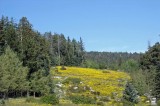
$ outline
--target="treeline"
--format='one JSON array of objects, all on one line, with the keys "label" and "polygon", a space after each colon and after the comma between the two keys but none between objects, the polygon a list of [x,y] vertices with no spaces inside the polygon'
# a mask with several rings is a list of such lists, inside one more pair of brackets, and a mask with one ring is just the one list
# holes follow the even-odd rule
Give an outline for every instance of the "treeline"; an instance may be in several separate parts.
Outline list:
[{"label": "treeline", "polygon": [[86,67],[88,67],[100,69],[114,69],[112,70],[124,69],[124,65],[126,65],[123,63],[130,62],[139,62],[140,58],[140,56],[143,54],[135,53],[119,52],[95,52],[91,51],[93,52],[87,52],[86,55]]},{"label": "treeline", "polygon": [[44,34],[39,33],[38,31],[34,30],[32,24],[28,21],[26,17],[22,17],[18,23],[15,22],[13,18],[9,19],[8,17],[1,16],[3,17],[0,20],[0,97],[5,97],[9,96],[11,97],[31,95],[38,96],[45,95],[49,93],[53,93],[54,91],[54,86],[51,78],[50,67],[53,66],[60,65],[77,66],[81,66],[86,58],[84,56],[85,52],[82,39],[80,37],[80,41],[76,41],[75,39],[71,40],[69,37],[67,38],[62,34],[52,34],[51,32],[47,32]]},{"label": "treeline", "polygon": [[[124,97],[127,101],[137,103],[139,102],[138,94],[140,96],[147,96],[146,101],[149,100],[154,97],[155,98],[156,96],[157,100],[157,104],[158,103],[160,102],[160,43],[158,42],[153,45],[154,46],[149,46],[147,51],[142,55],[141,54],[140,60],[137,64],[135,61],[133,65],[133,61],[130,65],[126,65],[126,69],[128,66],[131,68],[128,71],[132,79],[126,86],[125,93],[124,92]],[[128,91],[132,93],[127,93]]]},{"label": "treeline", "polygon": [[83,66],[83,65],[85,61],[85,51],[82,39],[81,36],[79,41],[75,41],[77,40],[73,38],[72,41],[68,36],[66,40],[65,36],[62,34],[60,34],[54,33],[53,36],[51,32],[46,32],[44,35],[44,36],[49,43],[49,54],[51,61],[51,65],[53,66],[57,65],[61,66],[59,65],[72,66]]}]

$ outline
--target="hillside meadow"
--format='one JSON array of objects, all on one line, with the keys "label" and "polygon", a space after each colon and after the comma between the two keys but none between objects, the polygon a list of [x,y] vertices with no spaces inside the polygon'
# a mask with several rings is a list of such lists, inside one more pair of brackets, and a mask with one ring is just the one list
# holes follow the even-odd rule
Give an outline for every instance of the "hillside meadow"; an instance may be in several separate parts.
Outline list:
[{"label": "hillside meadow", "polygon": [[[62,67],[57,67],[58,69],[58,73],[54,73],[53,75],[55,76],[59,76],[60,81],[63,81],[65,79],[71,78],[69,79],[75,78],[79,78],[80,80],[80,84],[77,85],[82,86],[87,86],[91,88],[91,89],[95,91],[100,92],[99,96],[111,96],[113,92],[114,93],[117,93],[117,96],[121,98],[123,93],[124,87],[126,83],[126,81],[130,80],[130,76],[126,73],[117,71],[109,70],[101,70],[86,68],[69,67],[65,67],[66,69],[64,70],[60,68]],[[69,84],[64,84],[65,88],[66,87],[74,85],[72,82],[69,82]],[[55,78],[56,80],[56,77]]]}]

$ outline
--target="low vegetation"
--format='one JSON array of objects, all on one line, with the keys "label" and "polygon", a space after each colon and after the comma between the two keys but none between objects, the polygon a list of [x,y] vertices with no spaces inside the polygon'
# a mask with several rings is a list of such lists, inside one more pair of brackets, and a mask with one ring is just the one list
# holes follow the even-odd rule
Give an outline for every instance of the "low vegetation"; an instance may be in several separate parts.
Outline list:
[{"label": "low vegetation", "polygon": [[[54,80],[58,80],[59,86],[57,83],[57,87],[64,93],[66,93],[64,97],[63,95],[62,98],[67,98],[67,97],[71,98],[72,101],[78,103],[83,102],[82,98],[89,98],[89,100],[100,101],[102,100],[103,102],[116,101],[121,101],[121,99],[123,96],[123,92],[125,88],[125,85],[128,80],[130,80],[130,76],[126,73],[125,72],[121,72],[109,70],[100,70],[85,68],[70,67],[66,67],[66,70],[61,69],[61,67],[56,67],[58,68],[58,72],[56,72],[53,70],[52,72],[54,76]],[[102,97],[106,99],[106,101],[103,101]],[[79,102],[76,101],[79,100]]]}]

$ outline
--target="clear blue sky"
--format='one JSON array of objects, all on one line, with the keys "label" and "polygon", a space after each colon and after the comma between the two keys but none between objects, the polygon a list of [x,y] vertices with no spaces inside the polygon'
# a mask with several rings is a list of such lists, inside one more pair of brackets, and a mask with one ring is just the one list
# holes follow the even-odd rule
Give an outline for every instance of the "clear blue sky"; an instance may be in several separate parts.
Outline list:
[{"label": "clear blue sky", "polygon": [[58,33],[62,33],[66,36],[70,36],[71,38],[75,38],[78,40],[81,36],[84,42],[86,51],[110,51],[115,52],[113,51],[132,52],[143,52],[147,50],[147,42],[150,41],[152,45],[156,42],[160,40],[159,33],[160,35],[160,0],[0,0],[0,16],[5,15],[3,16],[13,17],[17,23],[22,16],[26,16],[30,22],[33,26],[33,28],[43,33],[49,31]]}]

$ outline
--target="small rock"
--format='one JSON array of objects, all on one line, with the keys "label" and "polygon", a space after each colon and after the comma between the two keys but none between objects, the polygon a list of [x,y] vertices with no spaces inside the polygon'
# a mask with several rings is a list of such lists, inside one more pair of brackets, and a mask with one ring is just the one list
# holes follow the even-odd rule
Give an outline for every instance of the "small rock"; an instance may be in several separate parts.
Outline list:
[{"label": "small rock", "polygon": [[77,87],[72,88],[75,90],[79,88]]}]

